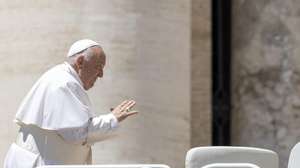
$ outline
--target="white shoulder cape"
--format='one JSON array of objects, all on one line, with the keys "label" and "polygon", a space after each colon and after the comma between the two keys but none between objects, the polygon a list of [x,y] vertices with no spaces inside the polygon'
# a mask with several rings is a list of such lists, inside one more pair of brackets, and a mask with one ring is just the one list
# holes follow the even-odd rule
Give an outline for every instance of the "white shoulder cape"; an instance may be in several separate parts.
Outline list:
[{"label": "white shoulder cape", "polygon": [[76,128],[85,126],[88,124],[88,120],[92,117],[94,117],[94,113],[91,112],[90,106],[90,101],[86,92],[83,87],[80,79],[76,72],[67,62],[56,66],[45,73],[34,85],[24,99],[20,106],[16,115],[15,121],[20,125],[25,124],[32,124],[44,129],[52,130],[56,130],[68,128]]}]

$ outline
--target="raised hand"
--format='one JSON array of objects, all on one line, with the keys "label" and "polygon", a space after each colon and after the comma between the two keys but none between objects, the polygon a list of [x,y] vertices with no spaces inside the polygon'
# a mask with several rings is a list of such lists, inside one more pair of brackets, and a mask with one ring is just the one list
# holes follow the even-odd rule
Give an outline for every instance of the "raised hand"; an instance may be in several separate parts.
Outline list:
[{"label": "raised hand", "polygon": [[132,115],[134,115],[138,113],[138,111],[130,111],[136,103],[135,101],[131,100],[126,100],[124,101],[115,108],[113,108],[111,109],[113,116],[114,114],[117,119],[119,123],[120,122],[127,118],[128,117]]}]

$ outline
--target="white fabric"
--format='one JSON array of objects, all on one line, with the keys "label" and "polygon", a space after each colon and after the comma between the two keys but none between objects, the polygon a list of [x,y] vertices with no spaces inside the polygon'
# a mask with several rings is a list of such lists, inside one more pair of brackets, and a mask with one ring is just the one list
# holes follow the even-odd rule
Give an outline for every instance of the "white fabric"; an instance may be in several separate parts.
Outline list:
[{"label": "white fabric", "polygon": [[247,163],[213,163],[215,164],[211,164],[201,167],[204,168],[261,168],[256,165]]},{"label": "white fabric", "polygon": [[299,168],[300,166],[300,143],[297,143],[292,149],[290,153],[288,165],[288,168]]},{"label": "white fabric", "polygon": [[4,168],[31,168],[35,167],[36,162],[38,157],[38,155],[22,148],[17,145],[14,142],[10,147],[10,148],[4,161]]},{"label": "white fabric", "polygon": [[171,168],[167,165],[163,164],[114,164],[116,165],[113,164],[109,165],[90,165],[86,166],[82,165],[61,165],[43,166],[37,168]]},{"label": "white fabric", "polygon": [[37,155],[37,159],[35,158],[30,158],[25,155],[25,153],[20,153],[17,155],[11,154],[19,152],[14,148],[10,148],[9,151],[16,151],[14,152],[9,152],[6,157],[6,161],[4,167],[9,165],[18,168],[18,164],[23,164],[20,161],[27,163],[32,163],[36,162],[36,164],[29,168],[43,165],[64,164],[84,164],[91,163],[91,146],[86,144],[82,145],[73,144],[63,140],[55,131],[49,130],[45,130],[33,125],[23,125],[20,129],[18,136],[16,140],[16,145],[24,151]]},{"label": "white fabric", "polygon": [[64,63],[56,66],[48,71],[36,82],[23,101],[16,115],[15,121],[20,124],[31,124],[39,126],[41,128],[51,130],[55,130],[67,128],[79,128],[85,126],[88,122],[90,118],[94,116],[94,114],[91,110],[91,104],[87,94],[83,87],[80,79],[76,72],[68,63]]},{"label": "white fabric", "polygon": [[82,39],[84,40],[75,41],[77,42],[73,43],[68,52],[67,56],[69,57],[73,56],[78,53],[79,53],[84,50],[93,46],[100,46],[97,42],[87,39]]},{"label": "white fabric", "polygon": [[[103,140],[118,126],[118,122],[116,118],[112,113],[95,117],[92,111],[90,101],[86,92],[83,87],[79,77],[74,69],[67,62],[56,66],[48,71],[36,82],[23,101],[15,117],[15,121],[21,126],[16,143],[18,145],[12,145],[7,154],[4,167],[15,168],[19,168],[21,163],[19,160],[29,165],[36,162],[36,165],[67,164],[84,164],[91,163],[91,146],[94,142]],[[35,157],[31,156],[25,153],[33,153]],[[35,155],[38,155],[37,160]]]},{"label": "white fabric", "polygon": [[91,145],[96,142],[105,140],[114,136],[113,131],[114,130],[118,127],[118,122],[116,118],[113,114],[109,114],[91,118],[90,122],[89,122],[88,126],[80,128],[62,129],[57,132],[67,141],[72,143],[79,144],[87,143]]},{"label": "white fabric", "polygon": [[[64,164],[84,164],[91,163],[91,145],[98,141],[104,140],[113,137],[112,130],[118,127],[117,122],[115,117],[111,114],[107,114],[92,118],[89,125],[80,129],[81,128],[74,129],[76,128],[53,131],[55,130],[45,130],[33,125],[22,125],[18,134],[18,137],[16,141],[17,146],[13,144],[6,156],[6,160],[4,166],[6,168],[16,168],[23,167],[23,165],[32,165],[30,168],[37,166],[45,165]],[[20,164],[19,159],[25,164],[18,165]]]},{"label": "white fabric", "polygon": [[210,147],[198,147],[190,149],[187,153],[186,158],[186,168],[200,168],[207,165],[217,163],[250,163],[262,168],[278,168],[278,157],[277,153],[273,152],[274,151],[259,148],[245,147],[222,146],[212,146]]}]

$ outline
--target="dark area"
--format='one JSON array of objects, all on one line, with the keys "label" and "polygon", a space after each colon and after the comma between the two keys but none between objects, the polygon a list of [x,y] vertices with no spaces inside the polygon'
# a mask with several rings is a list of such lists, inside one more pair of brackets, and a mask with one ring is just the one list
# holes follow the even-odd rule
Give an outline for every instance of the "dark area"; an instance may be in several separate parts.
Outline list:
[{"label": "dark area", "polygon": [[213,134],[212,141],[212,145],[221,146],[225,146],[231,144],[231,104],[230,85],[231,81],[231,44],[231,0],[224,1],[220,0],[213,0],[212,3],[212,57],[212,80],[213,85],[212,90],[212,112],[213,110],[212,125]]}]

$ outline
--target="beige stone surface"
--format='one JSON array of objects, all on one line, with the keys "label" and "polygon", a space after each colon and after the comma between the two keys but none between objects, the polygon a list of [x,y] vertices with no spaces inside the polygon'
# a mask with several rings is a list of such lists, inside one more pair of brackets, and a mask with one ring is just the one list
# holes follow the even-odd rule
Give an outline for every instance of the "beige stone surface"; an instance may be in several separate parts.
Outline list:
[{"label": "beige stone surface", "polygon": [[[41,74],[54,65],[63,61],[69,46],[76,40],[83,38],[90,38],[100,42],[104,48],[108,58],[104,76],[89,93],[95,109],[98,114],[107,113],[109,108],[115,106],[124,99],[135,99],[138,104],[136,108],[140,111],[139,115],[131,118],[120,125],[119,136],[109,141],[104,141],[95,145],[93,158],[95,164],[148,163],[160,163],[167,164],[174,168],[183,168],[185,155],[191,144],[206,144],[210,141],[209,136],[200,134],[210,132],[209,106],[210,100],[209,90],[210,82],[210,77],[209,26],[209,10],[208,1],[193,1],[193,25],[193,40],[191,41],[191,2],[187,0],[120,0],[60,1],[56,0],[48,1],[26,1],[12,0],[10,1],[0,1],[0,17],[1,21],[0,32],[0,73],[1,77],[0,90],[1,90],[0,99],[1,114],[0,151],[1,165],[9,145],[15,138],[17,127],[12,121],[20,102],[32,85]],[[194,132],[191,132],[191,116],[197,117],[192,120]],[[192,68],[193,77],[191,81],[191,52],[193,61]],[[203,28],[201,28],[201,17],[203,13]],[[200,17],[200,21],[196,21],[196,17]],[[196,93],[191,96],[191,90]],[[195,134],[195,128],[200,131]],[[196,67],[197,62],[202,65]],[[192,41],[196,45],[191,46]],[[193,136],[197,139],[192,141]],[[191,115],[191,105],[193,109]],[[201,115],[195,113],[199,111]]]},{"label": "beige stone surface", "polygon": [[0,128],[4,131],[0,131],[0,163],[1,165],[10,143],[14,141],[17,131],[17,127],[12,121],[22,99],[41,74],[51,67],[63,61],[69,47],[74,41],[83,38],[91,38],[101,43],[108,57],[104,76],[89,93],[96,113],[101,114],[107,113],[109,108],[113,107],[125,99],[135,99],[138,103],[136,108],[140,111],[139,115],[131,118],[121,124],[116,138],[98,143],[94,146],[94,164],[149,163],[163,163],[175,168],[183,168],[186,151],[193,146],[209,145],[211,139],[210,120],[210,10],[210,2],[206,0],[197,1],[181,0],[132,0],[124,1],[120,0],[60,1],[39,1],[29,0],[25,2],[16,0],[11,1],[0,1],[0,18],[2,23],[0,29],[0,71],[1,79],[0,88],[1,92],[0,96],[1,116]]},{"label": "beige stone surface", "polygon": [[271,149],[279,153],[280,165],[282,168],[287,166],[289,153],[293,145],[300,140],[300,116],[299,118],[300,83],[299,66],[300,68],[299,46],[300,32],[299,28],[300,24],[299,18],[300,2],[296,0],[233,0],[233,71],[232,82],[233,86],[232,90],[233,98],[232,102],[233,106],[233,115],[232,126],[233,144],[261,147]]},{"label": "beige stone surface", "polygon": [[211,76],[211,5],[210,1],[204,0],[192,0],[191,23],[191,30],[192,28],[191,37],[192,42],[191,55],[191,83],[192,87],[191,94],[192,98],[191,103],[191,147],[202,146],[206,146],[211,144],[211,83],[212,85]]}]

